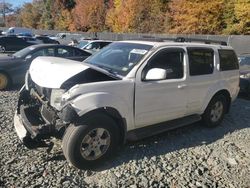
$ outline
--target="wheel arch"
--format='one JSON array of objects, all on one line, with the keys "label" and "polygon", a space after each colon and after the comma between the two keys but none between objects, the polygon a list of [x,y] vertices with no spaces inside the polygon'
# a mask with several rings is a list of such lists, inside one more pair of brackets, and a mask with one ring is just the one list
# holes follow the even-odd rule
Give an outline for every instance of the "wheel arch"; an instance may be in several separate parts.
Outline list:
[{"label": "wheel arch", "polygon": [[100,108],[94,109],[79,117],[78,118],[76,121],[77,126],[78,125],[85,120],[92,116],[96,114],[104,114],[108,116],[114,120],[118,126],[119,131],[120,135],[120,136],[119,140],[121,144],[125,143],[126,139],[127,128],[127,124],[126,119],[122,117],[118,110],[112,107],[104,107]]},{"label": "wheel arch", "polygon": [[230,109],[231,103],[231,97],[230,92],[226,89],[221,89],[214,93],[210,100],[206,103],[204,110],[205,112],[205,110],[209,104],[212,99],[213,101],[213,98],[219,95],[221,95],[225,96],[227,103],[226,113],[228,113]]},{"label": "wheel arch", "polygon": [[11,86],[11,85],[13,82],[13,80],[9,73],[7,71],[0,69],[0,73],[2,73],[6,75],[8,77],[9,81],[9,82],[7,87]]}]

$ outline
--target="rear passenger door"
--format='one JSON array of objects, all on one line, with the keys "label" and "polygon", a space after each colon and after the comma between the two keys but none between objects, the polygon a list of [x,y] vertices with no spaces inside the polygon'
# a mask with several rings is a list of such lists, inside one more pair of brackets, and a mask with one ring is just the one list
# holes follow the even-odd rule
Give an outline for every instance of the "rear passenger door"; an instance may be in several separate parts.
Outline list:
[{"label": "rear passenger door", "polygon": [[187,49],[188,55],[188,62],[189,68],[188,72],[189,72],[187,80],[188,80],[187,89],[188,87],[187,111],[188,115],[193,114],[199,114],[202,106],[207,94],[210,87],[215,83],[218,78],[217,77],[218,74],[212,74],[216,71],[215,66],[215,53],[213,49],[209,48],[192,47],[188,47]]}]

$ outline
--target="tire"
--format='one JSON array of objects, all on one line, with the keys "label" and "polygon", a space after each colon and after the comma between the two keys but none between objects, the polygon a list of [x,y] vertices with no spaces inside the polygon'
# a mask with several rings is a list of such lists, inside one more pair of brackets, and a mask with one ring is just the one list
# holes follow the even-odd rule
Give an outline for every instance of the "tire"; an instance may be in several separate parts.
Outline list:
[{"label": "tire", "polygon": [[224,116],[225,115],[228,103],[225,96],[223,95],[217,95],[215,96],[214,96],[208,105],[203,115],[202,114],[202,119],[206,126],[209,127],[215,127],[219,125],[220,125],[223,120]]},{"label": "tire", "polygon": [[11,80],[9,79],[8,75],[2,72],[0,72],[0,91],[3,90],[7,89],[11,84]]},{"label": "tire", "polygon": [[3,53],[7,50],[6,49],[4,46],[0,46],[0,52]]},{"label": "tire", "polygon": [[66,159],[70,164],[77,168],[82,169],[89,169],[95,167],[107,158],[116,151],[119,142],[119,131],[117,126],[114,120],[108,116],[101,114],[95,114],[89,117],[83,122],[78,125],[71,124],[66,130],[63,138],[62,145],[63,152]]}]

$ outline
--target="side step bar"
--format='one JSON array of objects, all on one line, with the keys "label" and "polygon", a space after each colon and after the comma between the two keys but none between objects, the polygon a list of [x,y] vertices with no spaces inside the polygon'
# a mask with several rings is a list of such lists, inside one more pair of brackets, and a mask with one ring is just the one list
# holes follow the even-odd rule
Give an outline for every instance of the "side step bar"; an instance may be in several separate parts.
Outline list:
[{"label": "side step bar", "polygon": [[181,127],[187,125],[197,122],[201,120],[201,116],[199,115],[191,115],[186,117],[185,117],[169,121],[157,124],[152,125],[134,130],[130,131],[128,131],[127,136],[127,140],[132,141],[138,140],[141,139],[158,134],[163,132]]}]

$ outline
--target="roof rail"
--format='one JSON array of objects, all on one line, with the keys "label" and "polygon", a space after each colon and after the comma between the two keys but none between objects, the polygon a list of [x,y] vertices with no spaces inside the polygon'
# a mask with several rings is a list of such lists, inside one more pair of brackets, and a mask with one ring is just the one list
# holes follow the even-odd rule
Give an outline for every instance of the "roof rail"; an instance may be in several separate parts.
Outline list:
[{"label": "roof rail", "polygon": [[172,41],[175,42],[201,42],[207,44],[219,44],[225,46],[229,45],[226,43],[228,42],[222,41],[213,40],[207,39],[189,38],[182,37],[172,38],[156,37],[148,36],[142,36],[142,38],[132,39],[133,40],[140,40],[158,42]]},{"label": "roof rail", "polygon": [[176,42],[202,42],[206,44],[218,44],[226,46],[228,45],[227,42],[223,41],[215,40],[205,39],[191,38],[177,37],[176,40]]}]

